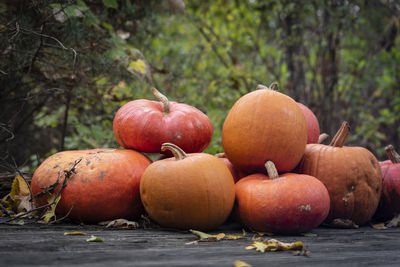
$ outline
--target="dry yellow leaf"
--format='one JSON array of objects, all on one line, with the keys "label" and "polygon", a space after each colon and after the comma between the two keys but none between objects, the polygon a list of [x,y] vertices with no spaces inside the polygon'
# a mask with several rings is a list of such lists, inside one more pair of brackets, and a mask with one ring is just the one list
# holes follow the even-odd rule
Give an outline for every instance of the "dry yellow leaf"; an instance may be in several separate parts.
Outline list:
[{"label": "dry yellow leaf", "polygon": [[47,223],[49,223],[51,219],[56,217],[55,211],[58,203],[61,198],[61,195],[59,195],[55,200],[56,195],[53,194],[48,197],[48,202],[49,204],[54,202],[54,204],[48,207],[47,211],[45,213],[42,217],[43,221]]},{"label": "dry yellow leaf", "polygon": [[270,251],[274,251],[295,250],[301,250],[305,247],[304,246],[303,242],[299,241],[291,243],[287,243],[281,242],[275,239],[268,239],[270,240],[260,241],[254,241],[252,245],[246,247],[247,250],[254,249],[257,251],[263,252]]},{"label": "dry yellow leaf", "polygon": [[65,232],[64,234],[65,236],[70,235],[87,235],[87,234],[83,232],[74,231],[72,232]]},{"label": "dry yellow leaf", "polygon": [[218,241],[224,238],[225,236],[225,234],[224,233],[220,233],[216,235],[211,235],[200,231],[194,230],[189,230],[190,232],[194,234],[199,238],[197,241],[204,242],[209,242]]},{"label": "dry yellow leaf", "polygon": [[233,266],[236,267],[251,267],[253,266],[243,261],[239,260],[235,260],[233,263]]}]

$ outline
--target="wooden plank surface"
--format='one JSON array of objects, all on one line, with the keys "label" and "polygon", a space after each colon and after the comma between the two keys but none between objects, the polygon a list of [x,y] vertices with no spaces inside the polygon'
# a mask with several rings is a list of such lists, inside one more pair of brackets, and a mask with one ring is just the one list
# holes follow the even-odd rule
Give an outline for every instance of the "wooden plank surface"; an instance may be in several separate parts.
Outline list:
[{"label": "wooden plank surface", "polygon": [[[253,266],[389,266],[400,266],[400,228],[393,228],[385,230],[376,230],[368,226],[357,229],[334,229],[321,227],[311,231],[317,236],[275,236],[266,238],[274,238],[284,242],[302,241],[310,252],[310,256],[293,256],[291,251],[261,253],[254,250],[246,250],[245,247],[251,244],[253,233],[247,233],[246,238],[235,240],[224,240],[217,242],[201,242],[197,244],[185,244],[196,239],[194,235],[186,231],[179,231],[163,229],[110,230],[100,226],[64,224],[52,225],[46,225],[34,223],[27,223],[21,226],[0,224],[0,266],[233,266],[233,260],[242,260]],[[233,224],[227,224],[212,233],[242,234],[240,226]],[[64,236],[65,231],[83,231],[89,236]],[[91,234],[102,238],[105,242],[97,243],[85,242]]]}]

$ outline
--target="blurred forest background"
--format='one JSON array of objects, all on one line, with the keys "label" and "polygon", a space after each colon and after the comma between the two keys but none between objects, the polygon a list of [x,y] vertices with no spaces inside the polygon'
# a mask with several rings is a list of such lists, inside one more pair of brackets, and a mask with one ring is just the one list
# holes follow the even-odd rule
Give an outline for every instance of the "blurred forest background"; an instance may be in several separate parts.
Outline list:
[{"label": "blurred forest background", "polygon": [[102,147],[118,147],[112,133],[112,119],[119,107],[128,101],[141,98],[156,100],[149,89],[154,86],[173,100],[193,105],[206,113],[214,125],[214,138],[205,152],[213,153],[221,152],[221,130],[224,118],[235,101],[241,96],[255,89],[257,85],[278,82],[281,91],[311,108],[319,119],[321,131],[333,136],[344,119],[351,124],[351,135],[347,144],[367,147],[381,160],[385,159],[384,147],[390,143],[400,150],[400,2],[396,0],[334,0],[330,1],[320,0],[295,1],[283,0],[225,0],[203,1],[161,0],[80,0],[58,1],[36,0],[1,0],[0,8],[0,170],[16,165],[26,171],[31,171],[48,156],[60,150]]}]

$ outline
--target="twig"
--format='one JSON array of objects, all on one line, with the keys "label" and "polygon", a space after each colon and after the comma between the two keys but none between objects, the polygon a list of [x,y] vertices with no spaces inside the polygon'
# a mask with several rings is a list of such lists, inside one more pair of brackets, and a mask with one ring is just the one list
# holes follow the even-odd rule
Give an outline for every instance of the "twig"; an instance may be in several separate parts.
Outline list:
[{"label": "twig", "polygon": [[15,136],[13,132],[9,130],[6,126],[3,125],[5,124],[0,123],[0,128],[2,128],[2,129],[10,134],[10,137],[6,138],[5,141],[7,142],[14,139]]},{"label": "twig", "polygon": [[9,216],[13,214],[15,213],[13,212],[8,210],[3,206],[1,202],[0,203],[0,208],[5,214]]},{"label": "twig", "polygon": [[67,214],[64,216],[60,218],[53,221],[49,222],[49,224],[54,224],[62,221],[66,218],[68,217],[74,206],[71,206],[71,207]]},{"label": "twig", "polygon": [[45,208],[49,207],[55,204],[57,199],[61,194],[62,190],[67,186],[67,182],[72,174],[76,174],[76,166],[81,162],[82,158],[76,160],[70,170],[65,170],[63,171],[65,175],[64,178],[63,182],[56,195],[54,199],[51,203],[46,204],[39,207],[37,207],[25,212],[18,215],[5,221],[4,223],[8,223],[14,220],[19,218],[36,211],[41,210]]}]

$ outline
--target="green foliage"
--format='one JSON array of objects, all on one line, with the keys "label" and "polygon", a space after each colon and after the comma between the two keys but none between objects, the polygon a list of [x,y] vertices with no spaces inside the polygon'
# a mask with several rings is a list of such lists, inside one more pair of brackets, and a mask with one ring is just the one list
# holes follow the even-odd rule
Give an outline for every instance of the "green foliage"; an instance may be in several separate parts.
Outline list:
[{"label": "green foliage", "polygon": [[[206,152],[212,153],[221,152],[221,131],[224,119],[230,108],[237,99],[261,83],[268,85],[274,81],[278,82],[281,91],[309,106],[319,118],[322,130],[332,136],[343,120],[348,120],[352,128],[350,143],[367,147],[383,158],[383,147],[391,142],[395,147],[400,147],[400,89],[400,25],[399,6],[392,1],[305,1],[187,1],[184,15],[171,1],[119,0],[91,0],[41,1],[31,0],[0,3],[0,87],[0,100],[4,109],[0,111],[0,145],[10,148],[9,154],[16,156],[19,162],[31,159],[30,165],[35,168],[37,153],[41,159],[57,150],[118,146],[112,132],[112,119],[119,107],[131,100],[142,98],[154,99],[149,89],[155,86],[171,100],[190,104],[205,112],[210,118],[214,127],[214,136]],[[23,142],[28,144],[22,153],[17,146]],[[6,141],[10,132],[15,133],[15,139]]]}]

